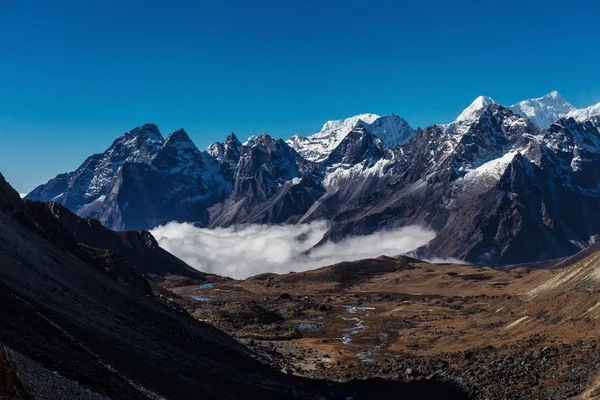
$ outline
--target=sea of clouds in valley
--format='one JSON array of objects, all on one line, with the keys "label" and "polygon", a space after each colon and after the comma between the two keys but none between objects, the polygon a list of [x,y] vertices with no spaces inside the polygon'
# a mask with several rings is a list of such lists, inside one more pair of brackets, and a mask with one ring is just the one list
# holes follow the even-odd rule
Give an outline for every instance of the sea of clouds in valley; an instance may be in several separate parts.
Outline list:
[{"label": "sea of clouds in valley", "polygon": [[435,237],[435,232],[418,226],[413,226],[381,231],[365,236],[352,237],[337,243],[329,242],[313,248],[324,236],[328,228],[327,222],[321,221],[308,224],[296,225],[247,225],[227,228],[205,229],[186,223],[172,223],[153,229],[152,233],[163,248],[179,257],[193,267],[201,271],[241,279],[265,272],[283,273],[304,271],[340,262],[375,257],[382,255],[395,256],[409,251],[426,244]]}]

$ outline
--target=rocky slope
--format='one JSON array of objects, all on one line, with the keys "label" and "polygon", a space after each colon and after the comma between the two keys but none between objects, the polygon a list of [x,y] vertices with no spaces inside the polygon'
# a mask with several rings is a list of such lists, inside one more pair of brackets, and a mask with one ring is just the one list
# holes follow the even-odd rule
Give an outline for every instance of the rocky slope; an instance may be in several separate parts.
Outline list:
[{"label": "rocky slope", "polygon": [[284,373],[257,359],[261,356],[213,327],[190,317],[183,308],[184,299],[156,285],[149,275],[165,275],[164,285],[173,284],[172,275],[183,274],[186,279],[177,282],[207,287],[222,280],[191,271],[185,264],[158,248],[145,232],[114,233],[91,220],[83,220],[58,205],[20,200],[0,175],[1,206],[0,223],[0,397],[10,399],[53,399],[57,398],[116,399],[214,399],[269,398],[314,399],[368,398],[368,393],[394,393],[394,398],[466,398],[465,393],[455,385],[435,380],[419,383],[373,380],[346,384],[308,379]]},{"label": "rocky slope", "polygon": [[[0,342],[69,379],[113,399],[158,398],[195,398],[198,390],[213,398],[234,397],[254,385],[249,383],[267,369],[255,361],[245,349],[216,330],[191,320],[175,308],[162,304],[152,292],[151,286],[138,271],[109,249],[94,249],[80,245],[59,220],[44,219],[39,211],[29,209],[36,203],[25,203],[18,214],[0,213],[0,284],[2,288]],[[240,368],[254,369],[259,375],[243,377]],[[220,362],[224,368],[218,373]]]}]

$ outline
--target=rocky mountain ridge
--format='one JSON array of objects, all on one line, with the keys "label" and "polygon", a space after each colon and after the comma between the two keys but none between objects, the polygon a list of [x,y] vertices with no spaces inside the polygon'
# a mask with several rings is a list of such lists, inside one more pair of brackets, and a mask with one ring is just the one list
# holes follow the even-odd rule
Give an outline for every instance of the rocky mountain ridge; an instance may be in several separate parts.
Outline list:
[{"label": "rocky mountain ridge", "polygon": [[179,130],[163,140],[155,125],[148,124],[126,133],[103,154],[92,156],[76,171],[61,175],[31,192],[27,199],[58,202],[79,215],[97,218],[102,224],[115,229],[148,229],[170,221],[191,222],[204,228],[249,223],[298,223],[324,219],[334,222],[324,240],[340,240],[349,235],[367,234],[382,229],[418,224],[433,228],[439,234],[428,246],[417,251],[421,257],[454,257],[478,264],[500,265],[543,260],[572,254],[591,243],[600,232],[598,195],[600,151],[600,116],[581,121],[563,116],[545,130],[535,125],[536,118],[521,115],[542,102],[548,109],[565,111],[558,93],[520,104],[519,112],[499,105],[489,97],[478,97],[453,123],[414,130],[400,117],[365,114],[347,120],[329,121],[318,134],[308,137],[295,136],[287,142],[264,134],[242,144],[233,133],[222,143],[214,143],[205,151],[198,150],[184,130]]}]

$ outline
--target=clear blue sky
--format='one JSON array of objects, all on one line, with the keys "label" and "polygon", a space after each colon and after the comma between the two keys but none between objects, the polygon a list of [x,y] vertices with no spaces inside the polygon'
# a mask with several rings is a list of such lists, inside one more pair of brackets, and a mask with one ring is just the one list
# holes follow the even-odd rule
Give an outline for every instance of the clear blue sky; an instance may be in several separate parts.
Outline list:
[{"label": "clear blue sky", "polygon": [[383,114],[395,112],[416,127],[452,120],[474,98],[483,93],[506,105],[555,90],[579,108],[600,101],[600,31],[597,24],[600,7],[596,1],[391,1],[319,0],[239,1],[65,0],[60,1],[0,0],[0,170],[19,191],[25,192],[61,172],[73,170],[90,154],[101,152],[120,134],[145,122],[156,122],[164,135],[184,126],[200,149],[234,131],[241,137],[264,132],[280,137],[314,133],[327,120],[368,112]]}]

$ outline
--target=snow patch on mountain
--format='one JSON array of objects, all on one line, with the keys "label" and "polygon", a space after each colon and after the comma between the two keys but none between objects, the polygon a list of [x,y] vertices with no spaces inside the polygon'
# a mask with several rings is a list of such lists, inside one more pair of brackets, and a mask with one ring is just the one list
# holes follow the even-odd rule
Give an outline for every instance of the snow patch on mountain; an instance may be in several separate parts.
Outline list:
[{"label": "snow patch on mountain", "polygon": [[335,164],[328,168],[323,184],[328,191],[334,190],[341,186],[343,182],[353,181],[361,178],[376,177],[381,178],[390,170],[389,166],[394,165],[394,160],[388,159],[381,159],[371,166],[366,166],[363,164],[356,164],[352,165],[346,164]]},{"label": "snow patch on mountain", "polygon": [[258,138],[258,136],[256,135],[251,135],[246,141],[242,143],[245,146],[252,146]]},{"label": "snow patch on mountain", "polygon": [[519,152],[518,150],[513,150],[498,158],[485,163],[476,168],[467,170],[467,173],[462,178],[462,183],[467,187],[473,184],[484,185],[487,187],[494,185],[502,176],[508,166]]}]

